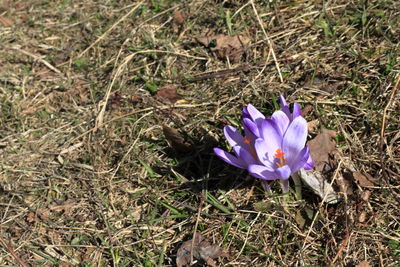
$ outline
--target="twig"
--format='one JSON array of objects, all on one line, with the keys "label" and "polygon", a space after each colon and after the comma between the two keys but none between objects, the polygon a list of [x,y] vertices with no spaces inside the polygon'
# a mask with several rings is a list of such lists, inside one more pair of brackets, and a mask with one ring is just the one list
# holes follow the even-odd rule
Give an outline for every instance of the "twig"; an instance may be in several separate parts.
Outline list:
[{"label": "twig", "polygon": [[27,264],[19,257],[11,246],[11,245],[6,242],[1,236],[0,238],[0,242],[14,258],[21,266],[25,267],[29,267],[29,265]]},{"label": "twig", "polygon": [[279,64],[274,51],[272,42],[267,33],[265,29],[259,16],[256,8],[254,2],[254,0],[250,0],[254,12],[256,16],[262,30],[267,40],[268,44],[270,48],[270,51],[274,60],[279,76],[281,83],[283,83],[283,78],[280,69]]},{"label": "twig", "polygon": [[[121,66],[119,66],[107,90],[104,100],[99,102],[100,111],[97,117],[96,116],[95,126],[96,128],[103,123],[104,116],[109,98],[111,94],[111,90],[115,82],[117,77],[119,76],[122,71],[123,67],[130,61],[124,61]],[[114,68],[115,69],[119,58],[122,52],[124,45],[128,42],[129,38],[127,38],[123,43],[120,48],[115,61]]]},{"label": "twig", "polygon": [[204,201],[204,197],[202,194],[198,209],[198,211],[194,228],[194,230],[191,247],[190,254],[190,262],[191,266],[193,262],[193,253],[195,240],[197,232],[197,229],[200,218],[201,212],[202,214],[202,209]]},{"label": "twig", "polygon": [[338,251],[336,255],[332,261],[332,263],[330,263],[329,267],[332,267],[333,265],[341,255],[344,248],[345,248],[349,241],[351,236],[351,233],[347,230],[345,239],[343,241],[340,246]]},{"label": "twig", "polygon": [[41,57],[24,50],[19,48],[15,46],[10,48],[33,58],[36,60],[37,60],[42,63],[46,66],[51,70],[57,73],[61,73],[61,71],[42,58]]},{"label": "twig", "polygon": [[386,119],[387,111],[391,104],[399,86],[400,80],[400,75],[398,75],[396,83],[393,88],[392,93],[388,102],[384,109],[383,114],[382,121],[382,125],[380,135],[380,161],[381,165],[382,173],[387,182],[388,180],[388,176],[386,171],[386,167],[384,158],[385,152],[384,154],[385,137],[384,138],[386,123]]}]

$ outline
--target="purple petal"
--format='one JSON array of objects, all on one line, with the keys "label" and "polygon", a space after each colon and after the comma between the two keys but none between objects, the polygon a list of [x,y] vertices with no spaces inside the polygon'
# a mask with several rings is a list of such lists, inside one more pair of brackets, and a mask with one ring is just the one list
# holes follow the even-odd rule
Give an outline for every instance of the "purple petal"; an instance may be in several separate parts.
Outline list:
[{"label": "purple petal", "polygon": [[275,168],[273,162],[274,162],[274,158],[273,156],[276,150],[275,146],[271,146],[271,143],[267,142],[264,139],[260,138],[256,139],[254,147],[259,160],[263,163],[268,170],[273,172]]},{"label": "purple petal", "polygon": [[229,125],[224,127],[224,134],[227,140],[232,147],[236,145],[244,146],[245,144],[243,138],[243,137],[241,134],[235,127]]},{"label": "purple petal", "polygon": [[261,123],[261,120],[265,119],[265,116],[252,105],[250,103],[247,107],[247,112],[249,113],[251,120],[252,120],[258,124],[259,123]]},{"label": "purple petal", "polygon": [[272,115],[272,119],[275,123],[276,124],[278,129],[281,136],[283,136],[287,129],[289,125],[289,119],[286,114],[282,111],[275,111]]},{"label": "purple petal", "polygon": [[299,170],[304,167],[307,162],[308,158],[310,157],[309,150],[308,146],[307,146],[303,148],[298,155],[297,158],[290,162],[288,162],[288,166],[289,165],[292,172],[293,173],[297,172]]},{"label": "purple petal", "polygon": [[304,118],[300,116],[293,120],[290,124],[283,138],[282,149],[285,153],[286,158],[288,163],[289,163],[296,159],[301,150],[305,147],[307,136],[307,123]]},{"label": "purple petal", "polygon": [[276,150],[282,146],[282,137],[280,134],[280,130],[279,132],[278,127],[274,121],[274,120],[270,119],[266,119],[262,121],[261,130],[261,137],[265,140],[268,145],[268,152],[274,154]]},{"label": "purple petal", "polygon": [[243,121],[243,123],[251,133],[254,133],[252,134],[258,137],[260,137],[259,129],[256,124],[257,123],[255,123],[251,120],[247,118],[244,118]]},{"label": "purple petal", "polygon": [[301,116],[301,109],[300,105],[296,102],[294,104],[292,118],[293,120],[299,116]]},{"label": "purple petal", "polygon": [[229,164],[230,164],[239,168],[246,169],[247,165],[246,163],[241,160],[237,158],[231,154],[219,148],[214,148],[214,153],[220,158]]},{"label": "purple petal", "polygon": [[250,118],[250,115],[247,109],[247,107],[243,107],[242,112],[242,116],[243,120],[245,118]]},{"label": "purple petal", "polygon": [[285,180],[289,178],[292,173],[290,167],[288,165],[284,165],[284,166],[277,168],[275,171],[276,176],[280,177],[278,178],[284,180]]},{"label": "purple petal", "polygon": [[291,115],[289,107],[285,99],[281,93],[279,97],[280,101],[280,105],[282,110],[286,115],[289,119],[291,119]]},{"label": "purple petal", "polygon": [[262,165],[258,165],[254,164],[255,165],[249,165],[248,168],[249,174],[257,178],[259,178],[265,180],[274,180],[278,179],[278,178],[274,172],[269,171],[266,167]]},{"label": "purple petal", "polygon": [[254,140],[258,138],[258,137],[254,135],[250,129],[243,123],[244,132],[245,136],[251,140],[251,144],[254,145]]},{"label": "purple petal", "polygon": [[310,154],[309,155],[309,156],[306,163],[303,168],[306,170],[310,170],[314,168],[314,162]]},{"label": "purple petal", "polygon": [[288,107],[288,105],[283,95],[281,93],[279,97],[281,108],[286,107]]},{"label": "purple petal", "polygon": [[252,164],[256,164],[258,163],[257,159],[256,159],[245,149],[239,146],[234,146],[233,149],[238,158],[245,162],[247,166],[248,165]]}]

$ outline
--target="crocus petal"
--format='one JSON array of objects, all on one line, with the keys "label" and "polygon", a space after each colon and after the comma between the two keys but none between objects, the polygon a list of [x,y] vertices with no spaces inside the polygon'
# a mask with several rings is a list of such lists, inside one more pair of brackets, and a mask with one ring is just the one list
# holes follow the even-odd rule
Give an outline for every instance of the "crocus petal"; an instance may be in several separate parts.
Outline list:
[{"label": "crocus petal", "polygon": [[280,105],[282,110],[286,115],[290,120],[291,118],[291,116],[289,107],[285,99],[281,93],[279,97],[280,101]]},{"label": "crocus petal", "polygon": [[275,123],[276,124],[278,129],[281,136],[283,136],[288,127],[289,123],[290,122],[288,117],[284,112],[279,110],[280,111],[275,111],[272,115],[272,119]]},{"label": "crocus petal", "polygon": [[261,138],[255,140],[255,144],[254,147],[258,158],[269,171],[273,172],[275,168],[273,163],[274,159],[273,154],[276,150],[275,144],[270,143]]},{"label": "crocus petal", "polygon": [[245,136],[251,140],[251,144],[254,145],[254,140],[258,138],[258,137],[254,135],[252,131],[243,123],[243,127]]},{"label": "crocus petal", "polygon": [[230,164],[239,168],[246,169],[247,165],[245,162],[240,159],[237,158],[231,154],[219,148],[214,148],[214,153],[220,158],[229,164]]},{"label": "crocus petal", "polygon": [[258,163],[257,159],[256,159],[245,149],[237,145],[238,146],[234,146],[233,149],[238,158],[245,162],[247,164],[245,165],[256,164]]},{"label": "crocus petal", "polygon": [[281,93],[279,97],[281,108],[286,107],[288,107],[288,105],[283,95]]},{"label": "crocus petal", "polygon": [[301,116],[301,109],[300,105],[296,102],[295,101],[293,108],[292,118],[293,120],[298,117]]},{"label": "crocus petal", "polygon": [[244,118],[243,120],[243,124],[247,127],[250,132],[252,132],[254,136],[260,137],[259,129],[257,125],[251,120],[247,118]]},{"label": "crocus petal", "polygon": [[227,140],[232,147],[236,145],[244,146],[245,144],[243,138],[243,137],[241,134],[235,127],[229,125],[224,127],[224,133]]},{"label": "crocus petal", "polygon": [[247,107],[243,107],[242,112],[242,117],[245,118],[250,118],[250,115],[247,109]]},{"label": "crocus petal", "polygon": [[249,113],[251,120],[252,120],[258,124],[259,123],[261,123],[261,120],[265,119],[265,116],[252,105],[250,103],[247,107],[247,112]]},{"label": "crocus petal", "polygon": [[259,165],[253,164],[255,165],[249,165],[248,168],[249,173],[254,177],[259,178],[265,180],[274,180],[278,179],[278,178],[275,173],[276,172],[272,172],[264,166],[263,165]]},{"label": "crocus petal", "polygon": [[288,163],[289,163],[296,159],[299,153],[304,147],[306,142],[307,136],[307,123],[304,118],[300,116],[293,120],[290,124],[283,138],[282,149],[285,153],[286,158]]},{"label": "crocus petal", "polygon": [[292,160],[294,161],[288,162],[288,164],[292,172],[292,173],[296,172],[305,166],[309,157],[309,150],[308,146],[307,146],[303,148],[297,156],[298,157]]},{"label": "crocus petal", "polygon": [[314,162],[310,154],[309,155],[309,156],[306,163],[303,168],[306,170],[310,170],[314,168]]},{"label": "crocus petal", "polygon": [[280,177],[278,178],[284,180],[285,180],[289,178],[292,173],[290,167],[288,165],[284,165],[284,166],[277,168],[275,171],[276,176]]},{"label": "crocus petal", "polygon": [[281,148],[282,142],[282,137],[280,134],[280,130],[279,132],[278,127],[274,121],[274,120],[270,119],[266,119],[262,121],[261,130],[261,137],[265,140],[268,145],[267,151],[268,149],[269,154],[274,155],[275,151],[279,148]]}]

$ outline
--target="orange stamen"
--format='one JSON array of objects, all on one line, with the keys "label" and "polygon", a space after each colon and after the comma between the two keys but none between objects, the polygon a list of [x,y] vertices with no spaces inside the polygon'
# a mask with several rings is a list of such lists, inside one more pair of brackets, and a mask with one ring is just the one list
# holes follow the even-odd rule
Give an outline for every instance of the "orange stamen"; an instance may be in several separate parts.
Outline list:
[{"label": "orange stamen", "polygon": [[245,136],[244,138],[244,142],[249,146],[250,154],[255,158],[257,158],[257,155],[255,150],[253,146],[251,146],[251,142],[250,138],[249,138]]},{"label": "orange stamen", "polygon": [[275,155],[273,155],[277,158],[282,158],[283,157],[285,153],[284,152],[283,153],[279,147],[276,151]]},{"label": "orange stamen", "polygon": [[280,167],[284,166],[286,163],[286,157],[284,157],[285,154],[279,147],[276,151],[275,155],[273,156],[280,160],[275,164],[279,167]]},{"label": "orange stamen", "polygon": [[245,136],[244,138],[244,142],[248,145],[250,145],[251,140],[249,140],[251,139]]}]

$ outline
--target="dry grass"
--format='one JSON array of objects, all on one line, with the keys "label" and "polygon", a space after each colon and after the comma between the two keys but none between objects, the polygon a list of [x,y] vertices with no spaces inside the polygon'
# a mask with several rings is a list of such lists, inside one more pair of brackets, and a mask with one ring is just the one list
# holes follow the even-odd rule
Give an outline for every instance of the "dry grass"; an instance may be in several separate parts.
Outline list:
[{"label": "dry grass", "polygon": [[[1,2],[0,11],[0,170],[0,265],[63,266],[174,266],[177,248],[191,238],[195,229],[229,253],[229,257],[218,259],[220,266],[352,266],[366,259],[372,266],[398,266],[400,254],[399,174],[400,170],[400,90],[395,85],[399,78],[400,4],[396,1],[293,1],[158,1],[138,2],[126,1],[11,0]],[[372,195],[367,203],[362,204],[361,195],[366,189],[349,180],[352,190],[338,205],[326,205],[304,188],[304,201],[294,201],[291,195],[285,202],[274,185],[276,195],[266,196],[259,183],[244,172],[226,165],[212,154],[212,147],[226,147],[221,130],[225,123],[239,125],[242,106],[251,103],[269,115],[275,108],[274,97],[282,91],[290,102],[297,101],[309,108],[307,120],[319,120],[320,126],[336,130],[338,147],[343,156],[337,173],[343,174],[349,161],[358,170],[376,178],[380,182],[368,189]],[[193,38],[207,32],[240,34],[250,37],[251,43],[239,64],[217,59],[212,51],[195,42]],[[196,148],[194,153],[179,153],[168,146],[161,129],[164,124],[179,130]],[[186,102],[172,106],[154,98],[150,91],[175,83]],[[225,72],[221,77],[190,79],[206,72],[237,68],[242,71]],[[183,25],[173,25],[172,15],[178,9],[187,14]],[[365,223],[358,220],[362,210],[366,215]]]}]

